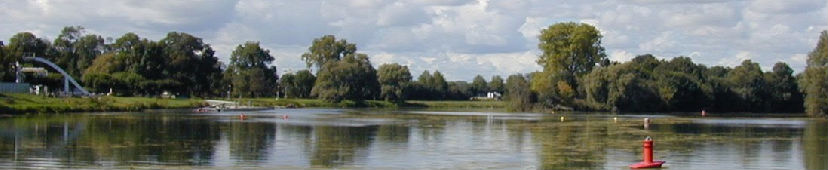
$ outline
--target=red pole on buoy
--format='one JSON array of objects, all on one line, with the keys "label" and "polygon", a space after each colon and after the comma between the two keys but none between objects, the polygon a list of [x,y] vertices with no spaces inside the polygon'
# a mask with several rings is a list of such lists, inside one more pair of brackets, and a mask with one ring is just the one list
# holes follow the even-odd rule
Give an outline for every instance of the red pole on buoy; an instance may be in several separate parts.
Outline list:
[{"label": "red pole on buoy", "polygon": [[643,143],[643,162],[648,163],[652,163],[653,161],[653,141],[648,136]]},{"label": "red pole on buoy", "polygon": [[666,161],[653,161],[653,143],[652,139],[648,136],[643,142],[643,161],[629,166],[631,168],[658,168],[662,166]]}]

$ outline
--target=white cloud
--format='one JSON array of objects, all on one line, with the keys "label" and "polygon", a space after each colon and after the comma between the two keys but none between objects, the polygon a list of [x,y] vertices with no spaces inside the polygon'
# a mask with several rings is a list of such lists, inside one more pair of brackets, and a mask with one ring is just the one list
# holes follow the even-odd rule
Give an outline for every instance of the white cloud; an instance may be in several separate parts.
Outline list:
[{"label": "white cloud", "polygon": [[225,61],[235,46],[246,41],[259,41],[277,57],[277,65],[282,69],[303,69],[305,64],[299,58],[313,39],[330,34],[357,44],[360,51],[369,54],[375,64],[395,62],[410,66],[413,72],[439,69],[449,78],[457,80],[470,80],[475,74],[490,75],[532,71],[537,68],[537,36],[541,29],[558,22],[580,22],[594,24],[604,35],[603,43],[611,60],[626,61],[633,56],[650,53],[665,59],[688,54],[694,61],[709,65],[737,65],[745,58],[750,58],[764,66],[783,60],[796,70],[804,68],[804,54],[813,49],[820,31],[828,29],[828,2],[820,0],[748,0],[630,0],[608,1],[592,0],[570,1],[555,0],[545,1],[453,0],[367,0],[345,1],[323,0],[229,0],[207,1],[128,0],[120,1],[90,0],[64,1],[36,0],[32,1],[0,1],[0,37],[8,38],[17,32],[28,31],[52,40],[64,26],[83,25],[91,33],[116,38],[127,32],[134,32],[143,37],[158,40],[171,31],[187,32],[202,38],[217,50],[217,55]]},{"label": "white cloud", "polygon": [[[743,51],[741,51],[737,53],[732,57],[724,57],[719,60],[718,63],[720,65],[733,67],[738,66],[742,63],[742,61],[751,59],[751,52]],[[752,61],[755,62],[757,61]]]},{"label": "white cloud", "polygon": [[637,55],[626,51],[622,50],[613,50],[608,56],[611,61],[624,62],[626,62],[631,60]]}]

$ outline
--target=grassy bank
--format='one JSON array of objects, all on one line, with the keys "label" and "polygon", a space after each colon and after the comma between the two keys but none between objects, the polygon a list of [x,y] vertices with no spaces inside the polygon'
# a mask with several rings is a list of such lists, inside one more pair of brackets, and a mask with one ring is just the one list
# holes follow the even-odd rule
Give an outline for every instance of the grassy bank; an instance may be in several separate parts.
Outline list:
[{"label": "grassy bank", "polygon": [[[169,99],[138,97],[112,97],[108,96],[87,98],[75,97],[58,98],[39,96],[28,94],[0,94],[0,114],[50,113],[75,112],[118,111],[140,111],[146,109],[162,109],[185,108],[192,108],[204,106],[205,102],[201,99]],[[332,108],[504,108],[505,104],[501,101],[411,101],[401,104],[379,100],[368,100],[359,102],[346,100],[338,103],[331,103],[316,99],[287,99],[265,98],[244,98],[240,99],[230,99],[230,101],[238,102],[240,105],[261,106],[265,107]]]},{"label": "grassy bank", "polygon": [[316,99],[287,99],[265,98],[244,98],[240,99],[229,99],[232,101],[237,102],[242,105],[260,106],[271,107],[277,106],[310,107],[318,107],[341,108],[368,107],[366,108],[405,108],[412,107],[416,108],[420,107],[425,108],[501,108],[505,107],[504,102],[500,101],[407,101],[406,103],[400,104],[379,100],[368,100],[359,102],[346,100],[339,103],[331,103]]},{"label": "grassy bank", "polygon": [[0,94],[0,114],[14,114],[37,113],[49,113],[97,111],[139,111],[145,109],[161,109],[184,108],[189,108],[198,107],[204,105],[203,101],[199,99],[168,99],[137,97],[111,97],[107,96],[90,98],[68,97],[64,98],[58,98],[38,96],[29,94],[5,94]]}]

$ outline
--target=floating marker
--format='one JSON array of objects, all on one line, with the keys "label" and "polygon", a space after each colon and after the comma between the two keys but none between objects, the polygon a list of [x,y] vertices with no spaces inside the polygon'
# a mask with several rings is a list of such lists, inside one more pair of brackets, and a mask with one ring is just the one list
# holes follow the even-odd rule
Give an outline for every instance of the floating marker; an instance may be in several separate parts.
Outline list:
[{"label": "floating marker", "polygon": [[644,118],[644,129],[648,129],[649,127],[650,122],[649,118]]},{"label": "floating marker", "polygon": [[665,161],[660,161],[662,160],[654,161],[653,160],[653,140],[648,136],[643,142],[643,161],[635,164],[629,165],[630,168],[659,168],[663,166],[661,165],[667,162]]}]

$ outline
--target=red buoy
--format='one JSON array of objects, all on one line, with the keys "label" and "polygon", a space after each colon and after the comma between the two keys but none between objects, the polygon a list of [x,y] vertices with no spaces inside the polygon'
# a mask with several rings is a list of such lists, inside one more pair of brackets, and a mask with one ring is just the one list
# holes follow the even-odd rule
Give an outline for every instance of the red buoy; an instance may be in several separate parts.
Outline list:
[{"label": "red buoy", "polygon": [[704,117],[707,115],[707,112],[704,110],[701,111],[701,116]]},{"label": "red buoy", "polygon": [[629,165],[630,168],[659,168],[667,161],[653,161],[653,143],[652,139],[648,136],[643,142],[643,161],[635,164]]},{"label": "red buoy", "polygon": [[248,117],[246,115],[242,113],[242,114],[239,115],[239,118],[242,120],[244,120]]}]

